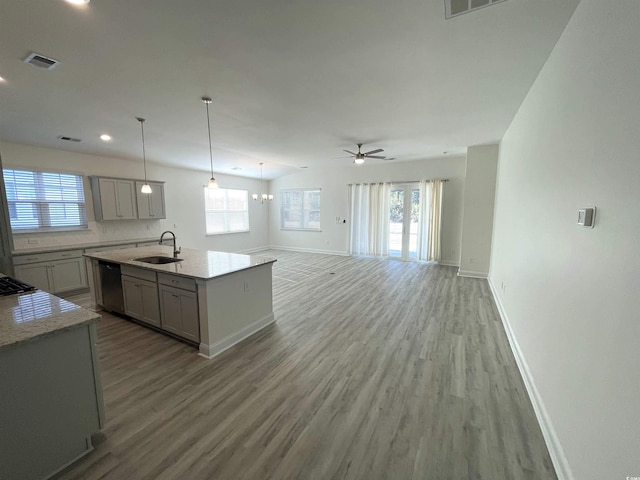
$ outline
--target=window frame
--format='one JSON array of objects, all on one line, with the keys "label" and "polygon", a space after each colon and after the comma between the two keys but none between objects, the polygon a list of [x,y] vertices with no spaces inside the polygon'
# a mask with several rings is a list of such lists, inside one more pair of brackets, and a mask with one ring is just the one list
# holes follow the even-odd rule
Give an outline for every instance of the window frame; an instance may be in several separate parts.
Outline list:
[{"label": "window frame", "polygon": [[[204,186],[204,191],[205,227],[205,236],[212,236],[233,234],[240,233],[246,233],[250,232],[249,198],[249,194],[248,190],[240,188],[233,188],[221,187],[217,189],[210,189],[206,186]],[[245,200],[246,210],[216,209],[207,209],[208,195],[211,192],[220,192],[222,191],[237,191],[244,192],[245,196]],[[209,233],[208,215],[210,213],[225,213],[225,226],[227,229],[224,231]],[[246,229],[238,230],[228,230],[228,214],[231,213],[238,213],[242,212],[246,213]],[[226,200],[228,202],[228,196]]]},{"label": "window frame", "polygon": [[[9,212],[9,222],[12,234],[16,235],[40,233],[52,233],[72,231],[84,231],[89,229],[88,222],[85,189],[85,176],[79,172],[45,170],[31,167],[13,166],[7,166],[2,169],[5,186],[7,205]],[[78,200],[70,200],[46,199],[44,175],[62,175],[75,177],[76,186],[75,190]],[[28,172],[35,175],[34,194],[34,199],[10,199],[10,194],[14,194],[16,182],[14,172]],[[16,204],[32,204],[36,213],[37,227],[15,227],[11,221],[12,209],[16,208]],[[79,213],[78,217],[79,223],[75,224],[53,225],[51,211],[49,205],[70,205],[77,205]],[[62,193],[65,190],[61,186],[58,192]],[[11,185],[8,185],[8,177],[10,180]]]},{"label": "window frame", "polygon": [[[280,201],[280,229],[287,231],[302,231],[321,232],[321,193],[322,189],[318,186],[313,188],[298,188],[284,189],[280,191],[281,196]],[[299,209],[300,217],[300,225],[295,227],[289,227],[285,226],[285,195],[292,192],[298,193],[302,195],[302,199],[301,208]],[[305,209],[304,200],[304,196],[306,192],[317,192],[319,196],[319,205],[317,209]],[[305,212],[313,212],[318,211],[318,227],[304,227]]]}]

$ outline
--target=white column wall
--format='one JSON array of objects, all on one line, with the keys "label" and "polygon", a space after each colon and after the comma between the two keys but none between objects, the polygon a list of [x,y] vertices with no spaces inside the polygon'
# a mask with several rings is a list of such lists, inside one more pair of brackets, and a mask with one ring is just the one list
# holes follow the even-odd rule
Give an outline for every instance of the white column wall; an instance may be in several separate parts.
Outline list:
[{"label": "white column wall", "polygon": [[459,275],[485,278],[489,274],[491,247],[497,166],[499,149],[499,145],[470,146],[467,151],[466,174],[464,197],[463,219],[460,266]]}]

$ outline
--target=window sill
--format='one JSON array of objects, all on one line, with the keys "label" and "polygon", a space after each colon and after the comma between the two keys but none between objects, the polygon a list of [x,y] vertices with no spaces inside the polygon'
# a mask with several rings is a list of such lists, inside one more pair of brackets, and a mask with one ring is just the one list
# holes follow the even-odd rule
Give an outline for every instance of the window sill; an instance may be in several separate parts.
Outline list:
[{"label": "window sill", "polygon": [[226,232],[212,233],[208,233],[205,235],[206,237],[223,235],[227,235],[239,233],[250,233],[250,230],[242,230],[240,231]]},{"label": "window sill", "polygon": [[320,229],[315,229],[295,228],[285,228],[281,227],[280,230],[283,231],[296,231],[315,232],[322,232],[322,230]]}]

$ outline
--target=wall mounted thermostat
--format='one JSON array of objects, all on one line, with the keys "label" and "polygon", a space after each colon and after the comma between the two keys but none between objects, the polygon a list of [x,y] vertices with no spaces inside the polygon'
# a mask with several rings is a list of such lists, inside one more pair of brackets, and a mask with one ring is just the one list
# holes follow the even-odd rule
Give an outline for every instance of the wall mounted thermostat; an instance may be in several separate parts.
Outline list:
[{"label": "wall mounted thermostat", "polygon": [[578,214],[578,225],[585,227],[593,228],[594,226],[596,207],[591,207],[589,208],[579,209]]}]

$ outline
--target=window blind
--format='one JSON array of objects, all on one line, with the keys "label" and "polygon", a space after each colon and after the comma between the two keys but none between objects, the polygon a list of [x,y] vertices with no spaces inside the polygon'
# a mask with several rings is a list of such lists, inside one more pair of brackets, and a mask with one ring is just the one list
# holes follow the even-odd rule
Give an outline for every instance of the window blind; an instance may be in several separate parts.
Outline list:
[{"label": "window blind", "polygon": [[84,229],[88,227],[86,215],[85,199],[83,189],[82,176],[67,173],[49,172],[21,169],[3,169],[11,227],[14,233],[20,233],[67,230]]},{"label": "window blind", "polygon": [[249,232],[248,197],[248,192],[244,190],[218,188],[220,189],[211,189],[204,187],[205,203],[206,225],[207,235],[242,232]]}]

